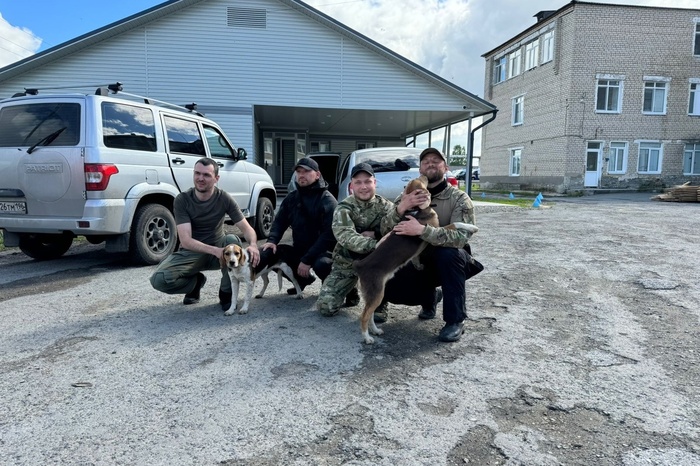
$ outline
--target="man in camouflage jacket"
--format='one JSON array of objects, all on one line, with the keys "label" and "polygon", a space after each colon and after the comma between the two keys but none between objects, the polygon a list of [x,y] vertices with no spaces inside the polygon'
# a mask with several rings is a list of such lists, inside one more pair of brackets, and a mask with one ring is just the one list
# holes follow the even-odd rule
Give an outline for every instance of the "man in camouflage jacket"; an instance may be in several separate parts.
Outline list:
[{"label": "man in camouflage jacket", "polygon": [[[474,204],[466,193],[448,184],[445,179],[447,169],[446,160],[436,148],[427,148],[420,155],[420,173],[428,178],[428,192],[420,190],[398,197],[395,206],[381,222],[382,231],[393,230],[398,234],[417,236],[430,244],[419,258],[424,268],[420,272],[410,263],[398,271],[385,287],[385,299],[393,303],[422,304],[420,319],[431,319],[435,317],[437,304],[444,294],[443,309],[444,326],[439,335],[439,340],[450,342],[459,340],[463,332],[463,322],[466,318],[466,301],[465,280],[483,270],[483,266],[471,257],[468,243],[471,233],[456,229],[444,229],[446,225],[456,222],[475,224]],[[439,218],[439,227],[421,225],[415,218],[411,217],[409,211],[429,199]]]},{"label": "man in camouflage jacket", "polygon": [[[322,285],[317,303],[317,307],[323,316],[333,316],[339,311],[345,297],[357,285],[357,277],[352,268],[353,261],[364,257],[374,250],[378,241],[389,229],[381,232],[381,220],[395,207],[392,202],[376,194],[376,181],[372,167],[366,163],[361,163],[352,168],[351,177],[352,195],[339,202],[334,212],[332,223],[332,229],[337,241],[333,254],[333,263],[331,272]],[[375,313],[375,320],[381,321],[386,319],[386,304],[382,303]]]}]

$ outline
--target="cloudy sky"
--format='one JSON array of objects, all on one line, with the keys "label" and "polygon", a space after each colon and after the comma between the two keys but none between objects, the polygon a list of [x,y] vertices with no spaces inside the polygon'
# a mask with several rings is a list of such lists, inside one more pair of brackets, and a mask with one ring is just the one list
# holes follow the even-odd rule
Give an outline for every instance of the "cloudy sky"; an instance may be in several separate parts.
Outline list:
[{"label": "cloudy sky", "polygon": [[[542,10],[556,10],[565,5],[569,0],[306,0],[308,4],[420,65],[476,95],[483,96],[484,62],[481,55],[535,23],[533,15]],[[50,2],[43,0],[0,0],[0,67],[34,54],[106,25],[162,3],[157,0],[125,0],[104,3],[91,0],[61,0]],[[598,3],[610,3],[695,8],[700,9],[700,0],[598,0]]]}]

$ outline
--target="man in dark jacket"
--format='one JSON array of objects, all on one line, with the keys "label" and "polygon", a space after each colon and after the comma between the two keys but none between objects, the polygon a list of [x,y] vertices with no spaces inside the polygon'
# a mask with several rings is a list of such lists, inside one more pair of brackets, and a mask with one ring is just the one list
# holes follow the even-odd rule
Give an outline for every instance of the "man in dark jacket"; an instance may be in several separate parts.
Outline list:
[{"label": "man in dark jacket", "polygon": [[[302,290],[315,280],[314,272],[323,281],[331,271],[332,261],[332,251],[336,243],[331,227],[332,219],[337,200],[328,190],[328,185],[321,175],[317,162],[310,158],[301,158],[294,167],[296,178],[297,189],[289,193],[282,202],[276,215],[268,240],[262,247],[260,266],[264,265],[275,253],[291,267]],[[279,244],[284,233],[292,227],[292,244]],[[290,288],[287,293],[295,294],[295,288]]]}]

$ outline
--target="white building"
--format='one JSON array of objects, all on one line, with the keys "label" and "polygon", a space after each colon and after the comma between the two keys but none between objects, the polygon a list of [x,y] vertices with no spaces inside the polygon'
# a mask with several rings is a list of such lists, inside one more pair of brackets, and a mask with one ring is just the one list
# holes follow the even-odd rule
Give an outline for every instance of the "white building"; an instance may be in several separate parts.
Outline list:
[{"label": "white building", "polygon": [[219,123],[237,146],[247,149],[250,159],[265,167],[279,186],[287,184],[296,160],[307,152],[334,151],[346,155],[355,148],[406,144],[422,134],[421,140],[447,151],[454,144],[465,145],[467,141],[450,141],[449,124],[496,112],[491,104],[456,86],[303,3],[295,0],[172,0],[0,69],[0,99],[28,88],[44,89],[82,85],[88,91],[98,85],[122,81],[125,91],[183,105],[196,101],[199,110]]}]

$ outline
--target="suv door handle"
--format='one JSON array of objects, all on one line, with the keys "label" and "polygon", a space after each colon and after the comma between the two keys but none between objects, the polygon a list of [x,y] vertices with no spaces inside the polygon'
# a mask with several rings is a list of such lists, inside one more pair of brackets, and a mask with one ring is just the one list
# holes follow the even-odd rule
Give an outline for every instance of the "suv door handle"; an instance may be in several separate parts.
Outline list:
[{"label": "suv door handle", "polygon": [[179,158],[172,159],[172,162],[175,164],[184,164],[185,162],[186,161],[182,159],[178,157]]},{"label": "suv door handle", "polygon": [[220,162],[217,162],[217,165],[221,168],[225,167],[224,166],[224,164]]}]

